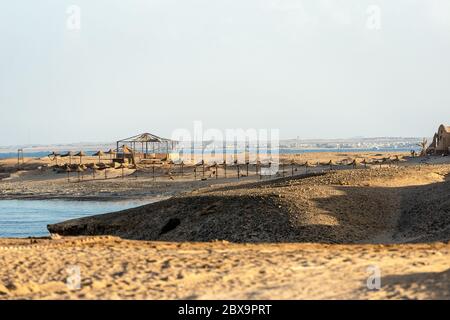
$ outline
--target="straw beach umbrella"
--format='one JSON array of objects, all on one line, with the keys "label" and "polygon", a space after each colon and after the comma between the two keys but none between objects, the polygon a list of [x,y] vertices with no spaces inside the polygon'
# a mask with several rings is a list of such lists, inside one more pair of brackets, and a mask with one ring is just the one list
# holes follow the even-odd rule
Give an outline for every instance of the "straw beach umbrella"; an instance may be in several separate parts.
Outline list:
[{"label": "straw beach umbrella", "polygon": [[382,160],[383,165],[384,164],[388,163],[388,164],[390,168],[390,158],[386,157],[383,157]]},{"label": "straw beach umbrella", "polygon": [[82,170],[82,172],[81,177],[83,181],[84,179],[84,177],[83,172],[87,170],[88,168],[85,164],[81,164],[80,166]]},{"label": "straw beach umbrella", "polygon": [[80,183],[80,174],[82,179],[82,176],[84,169],[80,164],[79,167],[78,165],[76,171],[78,175],[78,180]]},{"label": "straw beach umbrella", "polygon": [[121,176],[123,180],[124,178],[124,170],[126,166],[125,166],[122,162],[118,168],[121,169]]},{"label": "straw beach umbrella", "polygon": [[296,163],[293,159],[291,162],[291,175],[294,176],[294,170]]},{"label": "straw beach umbrella", "polygon": [[69,157],[69,165],[73,164],[72,163],[72,161],[73,153],[70,151],[68,151],[68,152],[60,156],[63,157]]},{"label": "straw beach umbrella", "polygon": [[97,156],[98,158],[98,163],[102,162],[101,161],[101,157],[102,157],[106,154],[102,151],[101,150],[97,151],[97,152],[93,154],[93,156]]},{"label": "straw beach umbrella", "polygon": [[348,165],[354,167],[352,168],[356,168],[357,164],[356,160],[355,158],[352,162],[348,163]]},{"label": "straw beach umbrella", "polygon": [[204,159],[201,160],[202,170],[202,176],[204,179],[205,175],[205,163]]},{"label": "straw beach umbrella", "polygon": [[67,174],[67,181],[70,182],[70,172],[72,171],[70,167],[71,166],[66,166],[65,172],[66,170]]},{"label": "straw beach umbrella", "polygon": [[53,151],[52,153],[47,156],[51,159],[52,162],[54,160],[55,161],[55,165],[58,165],[57,160],[58,156],[59,156],[61,155]]},{"label": "straw beach umbrella", "polygon": [[204,179],[205,171],[205,161],[202,159],[201,161],[196,164],[195,163],[195,167],[194,174],[195,172],[195,177],[196,179],[197,168],[201,166],[202,168],[202,176]]},{"label": "straw beach umbrella", "polygon": [[217,162],[214,162],[213,166],[215,171],[214,170],[215,178],[218,179],[218,166]]},{"label": "straw beach umbrella", "polygon": [[224,177],[227,178],[227,163],[225,159],[222,164],[224,169]]},{"label": "straw beach umbrella", "polygon": [[184,171],[183,173],[184,170],[183,171],[184,166],[184,161],[183,160],[180,162],[181,176],[185,175],[184,174]]},{"label": "straw beach umbrella", "polygon": [[371,164],[374,165],[380,165],[380,167],[381,169],[382,161],[378,159],[373,159],[375,160],[372,160]]},{"label": "straw beach umbrella", "polygon": [[115,155],[116,152],[112,149],[110,149],[106,152],[105,153],[105,154],[109,154],[110,156],[110,161],[112,161],[113,155]]},{"label": "straw beach umbrella", "polygon": [[101,163],[103,164],[101,164],[97,167],[100,167],[98,168],[104,170],[104,176],[106,181],[107,177],[107,170],[109,167],[108,165]]},{"label": "straw beach umbrella", "polygon": [[329,169],[332,170],[333,170],[333,166],[335,163],[331,160],[327,161],[329,162],[321,163],[321,165],[325,166],[329,166]]},{"label": "straw beach umbrella", "polygon": [[299,165],[305,167],[305,173],[309,172],[308,171],[308,167],[309,167],[311,166],[309,162],[310,161],[305,161],[305,163]]},{"label": "straw beach umbrella", "polygon": [[364,168],[367,168],[367,162],[365,158],[364,158],[361,163],[364,165]]},{"label": "straw beach umbrella", "polygon": [[237,179],[240,179],[240,167],[239,163],[237,159],[235,159],[233,163],[236,167]]},{"label": "straw beach umbrella", "polygon": [[246,160],[245,165],[246,163],[246,175],[248,178],[249,174],[249,164],[250,164],[249,160]]},{"label": "straw beach umbrella", "polygon": [[398,155],[395,155],[394,159],[391,160],[392,162],[397,164],[401,161]]},{"label": "straw beach umbrella", "polygon": [[93,179],[95,180],[95,178],[96,170],[100,169],[98,168],[100,167],[95,164],[94,163],[91,167],[93,175]]},{"label": "straw beach umbrella", "polygon": [[86,153],[82,151],[80,151],[73,156],[75,156],[80,158],[80,166],[82,163],[82,157],[85,157],[86,155]]}]

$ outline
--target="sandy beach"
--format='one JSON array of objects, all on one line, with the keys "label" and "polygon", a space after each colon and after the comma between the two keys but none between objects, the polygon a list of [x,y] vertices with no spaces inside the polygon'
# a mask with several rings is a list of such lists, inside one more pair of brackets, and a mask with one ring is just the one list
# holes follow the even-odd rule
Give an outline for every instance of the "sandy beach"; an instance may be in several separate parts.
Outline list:
[{"label": "sandy beach", "polygon": [[[122,179],[122,169],[107,169],[107,179],[104,178],[105,174],[104,170],[98,171],[94,179],[91,171],[84,172],[80,182],[76,172],[71,172],[69,178],[65,172],[55,172],[54,168],[55,162],[47,157],[42,158],[26,158],[17,172],[17,159],[0,159],[0,199],[52,199],[75,200],[123,200],[159,197],[163,198],[207,186],[218,184],[240,183],[244,181],[258,181],[262,179],[255,173],[255,164],[249,164],[249,176],[246,178],[246,167],[243,163],[240,167],[241,181],[237,181],[237,168],[230,163],[227,168],[227,180],[223,167],[218,167],[218,180],[213,172],[215,170],[210,164],[206,168],[205,176],[198,168],[197,178],[193,176],[193,165],[186,165],[182,175],[179,166],[156,166],[154,178],[151,167],[141,167],[137,170],[126,168],[123,172],[126,178]],[[407,157],[408,153],[396,153],[360,152],[344,153],[321,152],[317,153],[291,154],[280,154],[280,162],[285,164],[284,175],[289,177],[292,173],[290,164],[294,161],[296,163],[294,175],[300,175],[309,172],[321,172],[329,169],[328,162],[344,162],[343,166],[334,165],[332,169],[349,169],[348,164],[355,160],[361,162],[364,158],[368,161],[380,160],[384,158]],[[83,164],[99,162],[96,157],[84,157]],[[278,178],[284,174],[280,172],[272,176],[264,176],[264,180]],[[299,166],[307,161],[310,163],[311,167],[306,168]],[[205,162],[213,162],[206,157]],[[64,163],[60,158],[59,164]]]},{"label": "sandy beach", "polygon": [[[0,288],[0,298],[15,299],[243,299],[450,299],[449,267],[450,249],[449,244],[381,245],[329,245],[307,244],[234,244],[223,242],[201,243],[179,243],[132,241],[109,237],[65,238],[61,240],[37,240],[32,243],[28,240],[0,240],[0,277],[2,281]],[[367,268],[375,264],[380,268],[382,276],[381,290],[367,290],[366,282],[370,274]],[[78,266],[81,273],[81,288],[71,291],[66,284],[72,266]]]},{"label": "sandy beach", "polygon": [[[192,173],[172,180],[163,176],[154,180],[144,169],[136,179],[131,170],[123,180],[118,172],[116,178],[68,183],[66,177],[49,170],[35,169],[13,174],[0,182],[1,199],[22,198],[104,199],[146,198],[157,194],[166,200],[124,211],[72,220],[51,225],[52,238],[0,239],[0,299],[318,299],[450,299],[450,248],[448,243],[450,236],[448,205],[450,162],[447,157],[424,158],[405,158],[398,162],[365,167],[359,163],[356,169],[346,164],[331,170],[324,165],[309,168],[307,174],[301,166],[293,177],[287,172],[262,180],[257,175],[238,178],[234,177],[215,179],[213,175],[204,181],[193,181]],[[344,158],[355,159],[356,155],[307,154],[296,160],[313,162],[340,161]],[[381,289],[371,291],[366,285],[373,265],[381,271]],[[70,269],[75,266],[80,272],[81,287],[74,289],[67,285]],[[367,154],[360,158],[379,159],[387,155]],[[288,165],[292,155],[283,158]]]}]

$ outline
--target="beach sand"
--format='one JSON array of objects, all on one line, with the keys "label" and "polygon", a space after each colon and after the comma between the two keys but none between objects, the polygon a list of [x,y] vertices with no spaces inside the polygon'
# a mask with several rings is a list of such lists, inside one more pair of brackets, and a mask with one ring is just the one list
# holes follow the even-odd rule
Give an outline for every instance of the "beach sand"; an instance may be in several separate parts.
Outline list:
[{"label": "beach sand", "polygon": [[[60,234],[48,239],[0,239],[0,299],[180,299],[450,299],[450,218],[448,208],[450,157],[411,158],[394,164],[373,166],[331,171],[324,168],[311,168],[308,175],[297,171],[295,177],[276,176],[261,181],[258,176],[201,181],[193,181],[192,176],[171,180],[164,178],[154,180],[144,172],[142,177],[67,183],[63,177],[49,170],[42,177],[32,178],[39,173],[37,169],[0,181],[0,198],[20,198],[32,196],[42,199],[57,197],[77,198],[82,200],[127,198],[137,194],[141,197],[167,192],[168,200],[125,211],[64,222],[51,226],[52,232]],[[381,274],[381,289],[369,290],[366,282],[374,265]],[[81,288],[77,289],[66,284],[74,268],[80,271]],[[312,161],[326,161],[331,155],[308,155]]]},{"label": "beach sand", "polygon": [[[201,243],[171,243],[122,240],[110,237],[94,238],[65,238],[61,240],[38,240],[31,244],[29,240],[0,240],[0,298],[7,299],[407,299],[450,299],[450,244],[366,245],[275,244],[234,244],[223,242]],[[372,275],[371,266],[376,266],[381,273],[381,286],[379,290],[368,290],[367,279]],[[66,284],[73,274],[74,267],[79,268],[81,284],[79,289]]]},{"label": "beach sand", "polygon": [[450,188],[450,165],[420,165],[366,169],[336,170],[295,177],[291,177],[221,186],[211,186],[155,203],[114,213],[76,219],[49,226],[50,232],[65,235],[113,235],[135,240],[188,241],[209,241],[217,239],[235,242],[308,242],[333,243],[393,243],[450,240],[450,218],[447,205]]},{"label": "beach sand", "polygon": [[[244,181],[258,181],[262,178],[256,174],[256,168],[255,164],[249,165],[249,174],[247,178],[246,165],[240,165],[240,182],[237,178],[237,171],[235,166],[229,165],[227,169],[227,179],[223,168],[218,168],[218,179],[216,179],[213,167],[207,167],[204,175],[200,166],[195,177],[192,165],[185,165],[182,174],[180,166],[155,166],[155,178],[151,167],[139,166],[137,172],[133,169],[124,169],[125,179],[122,179],[122,169],[107,169],[107,181],[103,170],[96,172],[95,180],[90,169],[84,172],[80,182],[76,172],[70,172],[69,181],[66,173],[57,173],[52,166],[55,162],[46,157],[40,159],[25,158],[25,164],[21,166],[21,170],[17,171],[17,159],[0,159],[0,199],[54,199],[77,200],[127,200],[159,197],[164,198],[203,187],[218,184],[240,183]],[[306,172],[319,172],[329,170],[329,165],[314,165],[318,163],[325,163],[331,160],[335,162],[340,161],[347,163],[355,159],[359,161],[365,159],[370,160],[396,156],[403,157],[408,155],[404,153],[388,153],[366,152],[341,153],[322,152],[314,153],[280,155],[280,162],[285,163],[284,174],[280,172],[276,175],[263,177],[264,180],[277,178],[283,175],[288,176],[292,173],[291,160],[301,165],[306,161],[315,166],[306,168],[296,165],[294,175],[300,175]],[[85,157],[81,160],[86,164],[99,162],[97,157]],[[344,165],[338,166],[334,165],[333,169],[348,169],[349,165]],[[420,158],[408,160],[408,163],[416,163]],[[58,163],[63,164],[67,159],[62,157]],[[75,157],[71,163],[79,163]],[[406,164],[402,162],[398,165]]]}]

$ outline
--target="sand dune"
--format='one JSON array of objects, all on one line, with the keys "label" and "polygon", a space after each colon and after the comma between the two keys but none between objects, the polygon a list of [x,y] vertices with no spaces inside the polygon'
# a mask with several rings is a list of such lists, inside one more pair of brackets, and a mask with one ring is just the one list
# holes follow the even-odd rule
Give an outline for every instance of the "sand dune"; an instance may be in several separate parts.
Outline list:
[{"label": "sand dune", "polygon": [[389,243],[419,241],[444,241],[450,239],[450,219],[448,201],[450,182],[445,180],[450,170],[450,165],[418,166],[366,169],[327,172],[300,178],[287,178],[270,181],[204,189],[157,203],[119,212],[73,220],[49,226],[49,232],[64,235],[113,235],[128,239],[175,241],[208,241],[217,239],[238,242],[310,242],[333,243]]}]

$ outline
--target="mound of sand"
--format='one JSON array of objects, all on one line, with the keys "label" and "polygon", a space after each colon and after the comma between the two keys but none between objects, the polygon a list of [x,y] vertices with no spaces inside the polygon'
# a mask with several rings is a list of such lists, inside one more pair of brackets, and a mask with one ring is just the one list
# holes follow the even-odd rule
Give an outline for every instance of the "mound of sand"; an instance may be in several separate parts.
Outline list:
[{"label": "mound of sand", "polygon": [[200,190],[189,194],[129,210],[72,220],[48,226],[49,232],[64,235],[113,235],[129,239],[176,241],[208,241],[217,239],[238,242],[313,242],[336,243],[384,243],[446,240],[450,239],[450,200],[448,196],[450,189],[450,182],[444,179],[450,170],[450,166],[421,166],[350,170],[330,172],[324,174],[282,179],[250,184]]}]

